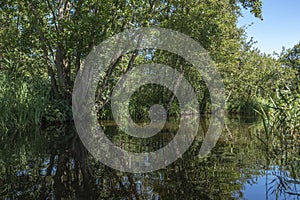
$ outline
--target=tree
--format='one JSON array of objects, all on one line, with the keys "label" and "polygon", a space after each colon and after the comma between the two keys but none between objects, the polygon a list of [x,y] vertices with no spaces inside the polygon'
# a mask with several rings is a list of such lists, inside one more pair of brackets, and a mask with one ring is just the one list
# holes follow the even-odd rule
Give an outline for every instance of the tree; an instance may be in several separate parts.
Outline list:
[{"label": "tree", "polygon": [[297,70],[297,74],[299,79],[300,77],[300,42],[293,47],[289,49],[283,50],[280,57],[280,60],[284,66],[293,68],[293,69]]},{"label": "tree", "polygon": [[[70,105],[73,82],[84,58],[93,48],[107,38],[126,29],[148,26],[156,26],[168,28],[182,32],[200,42],[209,52],[220,68],[220,72],[226,73],[226,68],[236,67],[242,40],[243,30],[238,28],[236,24],[242,7],[247,8],[256,16],[261,18],[261,0],[230,0],[226,1],[208,0],[204,1],[196,0],[191,1],[183,0],[170,1],[160,0],[151,0],[147,1],[137,0],[120,1],[82,0],[48,0],[44,1],[34,0],[18,1],[7,0],[0,3],[0,25],[0,63],[3,63],[5,58],[15,59],[24,64],[24,71],[31,76],[46,77],[45,80],[50,82],[52,93],[55,99],[64,100]],[[100,101],[105,101],[110,94],[105,92],[112,79],[118,80],[114,77],[125,72],[133,66],[140,56],[136,51],[131,53],[119,59],[109,67],[101,84],[98,96]],[[203,90],[203,83],[196,77],[193,83],[201,91],[200,100],[208,93]],[[184,72],[191,77],[194,71],[185,66]],[[123,66],[120,72],[113,72],[121,63]],[[167,59],[172,63],[177,63],[177,57]]]}]

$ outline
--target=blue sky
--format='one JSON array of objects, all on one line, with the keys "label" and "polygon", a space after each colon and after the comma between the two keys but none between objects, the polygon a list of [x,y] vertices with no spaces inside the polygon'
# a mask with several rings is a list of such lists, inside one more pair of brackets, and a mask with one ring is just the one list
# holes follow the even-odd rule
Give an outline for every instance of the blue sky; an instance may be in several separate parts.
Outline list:
[{"label": "blue sky", "polygon": [[293,47],[296,43],[300,42],[300,0],[263,0],[263,21],[256,18],[251,14],[249,10],[243,11],[244,18],[240,18],[238,26],[248,25],[253,22],[254,24],[247,28],[246,31],[249,38],[253,37],[254,41],[258,42],[254,45],[264,52],[271,55],[274,51],[280,53],[282,49],[282,46],[289,48]]}]

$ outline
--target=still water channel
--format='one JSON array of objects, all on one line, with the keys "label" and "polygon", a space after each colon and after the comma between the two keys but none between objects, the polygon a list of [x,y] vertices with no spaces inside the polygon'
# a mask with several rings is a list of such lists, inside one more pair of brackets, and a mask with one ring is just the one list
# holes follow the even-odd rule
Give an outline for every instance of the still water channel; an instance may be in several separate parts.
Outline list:
[{"label": "still water channel", "polygon": [[[76,134],[75,127],[71,124],[58,127],[54,126],[42,129],[36,128],[20,131],[13,131],[7,134],[1,134],[0,147],[0,199],[148,199],[252,199],[256,200],[265,199],[300,199],[300,173],[299,144],[293,145],[284,145],[274,153],[273,149],[257,138],[264,138],[263,124],[257,119],[253,118],[232,117],[226,119],[226,126],[217,144],[209,155],[204,158],[197,157],[199,152],[209,119],[202,117],[198,135],[192,145],[186,153],[175,162],[163,169],[149,173],[137,174],[123,173],[112,169],[94,160],[84,147]],[[139,139],[133,138],[121,132],[115,124],[110,122],[102,122],[101,124],[107,136],[117,145],[129,151],[142,152],[157,150],[171,141],[178,128],[175,123],[169,122],[159,134],[148,139]]]}]

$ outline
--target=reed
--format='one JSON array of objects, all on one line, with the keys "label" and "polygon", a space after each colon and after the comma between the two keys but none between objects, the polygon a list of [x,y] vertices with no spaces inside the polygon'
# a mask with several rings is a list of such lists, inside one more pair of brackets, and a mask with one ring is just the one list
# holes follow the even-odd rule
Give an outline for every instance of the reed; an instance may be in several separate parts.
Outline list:
[{"label": "reed", "polygon": [[[255,111],[263,118],[264,132],[266,134],[257,137],[263,142],[270,152],[275,153],[275,155],[279,155],[285,149],[290,149],[296,147],[295,149],[299,149],[300,143],[300,92],[297,90],[292,90],[287,87],[284,89],[277,89],[276,94],[272,97],[269,98],[269,101],[265,101],[265,105],[260,107],[260,109]],[[299,152],[295,152],[297,156]]]},{"label": "reed", "polygon": [[1,129],[5,131],[9,129],[21,128],[25,126],[34,125],[40,125],[45,111],[45,108],[48,103],[50,88],[47,80],[41,79],[37,77],[24,77],[12,76],[9,74],[1,74],[0,85],[0,100],[1,104],[0,111],[0,121]]}]

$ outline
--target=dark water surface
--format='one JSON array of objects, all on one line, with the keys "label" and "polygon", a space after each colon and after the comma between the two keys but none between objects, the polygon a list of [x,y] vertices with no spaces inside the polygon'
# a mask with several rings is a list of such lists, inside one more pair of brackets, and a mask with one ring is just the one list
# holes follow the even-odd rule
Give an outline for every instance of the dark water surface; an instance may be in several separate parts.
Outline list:
[{"label": "dark water surface", "polygon": [[[19,131],[1,135],[0,160],[0,199],[173,199],[253,199],[257,200],[264,199],[300,199],[300,172],[299,145],[282,145],[281,148],[273,149],[256,138],[264,134],[262,125],[257,119],[245,118],[232,118],[226,120],[227,126],[224,130],[221,137],[212,152],[206,157],[201,159],[197,157],[207,125],[208,119],[202,119],[198,134],[193,144],[185,154],[175,162],[163,169],[150,173],[138,174],[122,173],[106,166],[94,160],[84,147],[76,133],[74,126],[70,125],[59,127],[49,127],[43,130],[35,129]],[[117,145],[129,151],[140,152],[157,150],[171,141],[178,128],[174,123],[167,124],[165,130],[150,139],[139,139],[133,138],[121,132],[113,123],[103,122],[102,126],[105,130],[106,135]]]}]

